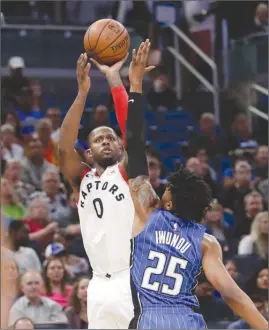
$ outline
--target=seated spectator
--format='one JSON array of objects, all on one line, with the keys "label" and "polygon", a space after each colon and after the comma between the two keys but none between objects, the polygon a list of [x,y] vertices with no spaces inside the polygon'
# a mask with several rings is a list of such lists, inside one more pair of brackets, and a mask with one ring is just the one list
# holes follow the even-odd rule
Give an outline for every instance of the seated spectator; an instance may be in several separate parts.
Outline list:
[{"label": "seated spectator", "polygon": [[19,200],[25,207],[28,202],[30,194],[34,192],[34,187],[30,184],[23,182],[20,179],[21,167],[21,162],[20,162],[16,160],[11,160],[7,162],[4,174],[4,177],[8,182],[14,189],[15,193],[18,197]]},{"label": "seated spectator", "polygon": [[3,78],[2,83],[2,96],[5,101],[10,102],[13,107],[17,107],[18,103],[17,99],[20,94],[21,89],[24,87],[29,87],[29,80],[24,76],[24,72],[25,64],[23,57],[15,56],[10,58],[8,62],[9,72],[9,76]]},{"label": "seated spectator", "polygon": [[268,212],[259,212],[255,217],[252,223],[250,235],[243,237],[240,242],[238,248],[238,255],[251,255],[255,254],[263,259],[267,259],[268,255]]},{"label": "seated spectator", "polygon": [[220,199],[220,203],[222,204],[224,208],[229,210],[232,213],[241,215],[244,214],[244,197],[248,194],[253,190],[253,186],[251,180],[251,168],[248,163],[244,163],[238,162],[235,166],[234,181],[233,185],[229,188],[224,189],[223,193]]},{"label": "seated spectator", "polygon": [[8,239],[5,239],[5,243],[1,250],[5,253],[9,259],[15,262],[21,275],[25,272],[30,269],[41,271],[41,264],[37,255],[35,251],[31,248],[27,247],[29,239],[29,228],[24,222],[15,220],[10,223],[8,230]]},{"label": "seated spectator", "polygon": [[[233,187],[233,186],[235,182],[235,175],[234,175],[236,166],[238,168],[242,167],[248,168],[251,166],[247,160],[244,156],[237,157],[234,163],[234,168],[226,168],[223,174],[223,185],[225,189],[229,189],[229,188]],[[253,169],[251,169],[251,179],[253,183],[255,178],[253,171]]]},{"label": "seated spectator", "polygon": [[216,181],[217,179],[217,174],[215,170],[209,165],[209,159],[208,154],[206,149],[199,149],[196,154],[195,156],[197,157],[200,162],[202,166],[202,171],[204,176],[209,176],[211,179],[212,180]]},{"label": "seated spectator", "polygon": [[33,107],[34,103],[33,94],[31,87],[23,87],[20,92],[20,94],[18,98],[18,105],[16,109],[17,113],[19,117],[22,130],[22,135],[27,139],[30,135],[34,133],[34,129],[36,124],[40,119],[44,117],[44,115],[42,111],[38,108],[39,109],[34,109]]},{"label": "seated spectator", "polygon": [[59,258],[55,257],[51,257],[45,261],[44,270],[44,276],[45,290],[44,295],[48,297],[63,307],[68,307],[68,300],[71,293],[72,288],[73,287],[67,284],[68,278],[68,274],[66,270],[63,261]]},{"label": "seated spectator", "polygon": [[212,196],[213,198],[217,198],[219,194],[219,188],[216,182],[211,178],[209,170],[209,169],[204,162],[203,165],[202,165],[199,159],[195,157],[192,157],[188,159],[186,163],[186,168],[190,170],[190,171],[199,175],[202,177],[203,177],[204,181],[208,184],[212,191]]},{"label": "seated spectator", "polygon": [[264,145],[259,147],[255,156],[255,164],[254,168],[255,176],[260,180],[264,180],[268,178],[268,146],[267,146]]},{"label": "seated spectator", "polygon": [[22,160],[24,155],[24,151],[22,147],[18,144],[14,141],[16,141],[15,130],[13,126],[9,124],[4,124],[1,128],[1,136],[3,144],[3,158],[7,161],[12,159],[21,160]]},{"label": "seated spectator", "polygon": [[2,120],[3,124],[9,124],[13,126],[15,134],[16,140],[15,140],[17,143],[21,142],[21,131],[19,118],[15,110],[8,110],[3,112],[3,116]]},{"label": "seated spectator", "polygon": [[163,73],[158,75],[153,79],[153,84],[147,95],[147,98],[149,103],[155,111],[158,107],[162,107],[170,109],[175,108],[178,106],[178,102],[175,91],[171,88],[168,77],[166,74]]},{"label": "seated spectator", "polygon": [[233,237],[237,238],[241,238],[242,235],[248,235],[250,232],[251,226],[254,219],[258,213],[263,211],[264,209],[262,198],[262,197],[258,192],[254,191],[245,196],[244,201],[244,213],[235,217],[235,224],[233,230]]},{"label": "seated spectator", "polygon": [[6,164],[7,163],[5,159],[3,159],[4,151],[3,143],[4,142],[0,141],[0,150],[1,166],[0,170],[1,172],[1,176],[5,170]]},{"label": "seated spectator", "polygon": [[[266,301],[264,298],[264,297],[257,295],[253,295],[249,297],[253,302],[260,313],[267,319],[268,319],[268,314],[266,308]],[[244,320],[240,319],[232,323],[228,326],[228,329],[251,329],[251,328]]]},{"label": "seated spectator", "polygon": [[28,224],[30,231],[29,235],[30,239],[39,242],[39,243],[43,249],[51,242],[53,237],[54,233],[58,231],[58,224],[55,222],[51,222],[48,216],[48,203],[45,199],[37,198],[30,203],[28,207],[27,218],[23,219],[24,222]]},{"label": "seated spectator", "polygon": [[26,157],[22,161],[22,168],[21,179],[22,181],[32,185],[38,190],[42,189],[41,188],[41,181],[43,173],[48,169],[52,169],[57,170],[55,166],[51,164],[46,161],[44,156],[44,152],[41,141],[37,139],[32,139],[27,143],[26,152]]},{"label": "seated spectator", "polygon": [[247,282],[246,285],[246,291],[249,295],[256,294],[257,294],[263,297],[267,300],[268,300],[268,262],[264,261],[259,268]]},{"label": "seated spectator", "polygon": [[232,134],[229,138],[228,143],[229,150],[241,149],[252,154],[254,154],[259,145],[255,139],[253,139],[252,134],[251,124],[248,118],[245,114],[241,113],[235,117],[232,127]]},{"label": "seated spectator", "polygon": [[41,109],[42,105],[41,106],[42,94],[42,88],[40,82],[37,80],[32,80],[30,83],[30,87],[32,94],[32,108],[35,109]]},{"label": "seated spectator", "polygon": [[204,318],[206,322],[212,322],[222,320],[233,320],[234,316],[232,311],[221,299],[214,296],[214,289],[210,282],[207,279],[204,274],[201,274],[198,279],[198,284],[195,289],[195,295],[197,296],[200,306],[200,311]]},{"label": "seated spectator", "polygon": [[47,118],[43,118],[37,123],[35,127],[36,131],[34,134],[34,137],[40,140],[43,146],[45,158],[48,162],[52,164],[57,165],[58,161],[57,158],[57,144],[52,140],[51,135],[53,130],[51,121]]},{"label": "seated spectator", "polygon": [[69,214],[69,210],[67,204],[66,195],[60,191],[60,179],[59,172],[53,169],[49,169],[43,173],[42,178],[42,184],[43,192],[36,192],[32,193],[29,199],[32,200],[38,198],[48,199],[49,219],[56,222],[60,224],[61,220]]},{"label": "seated spectator", "polygon": [[152,152],[148,152],[147,155],[148,166],[149,176],[150,182],[155,191],[157,195],[161,198],[165,190],[165,184],[163,180],[161,180],[161,172],[162,170],[161,163],[159,158],[156,154]]},{"label": "seated spectator", "polygon": [[258,188],[259,191],[262,195],[263,199],[266,204],[268,204],[268,179],[266,179],[259,183]]},{"label": "seated spectator", "polygon": [[70,252],[68,248],[68,241],[66,236],[61,232],[57,232],[59,233],[55,233],[53,239],[54,243],[50,244],[46,249],[46,250],[45,254],[47,259],[50,255],[58,256],[61,257],[61,258],[65,265],[65,268],[68,272],[70,278],[73,278],[79,275],[85,274],[89,272],[89,266],[86,259],[81,257],[79,257],[71,253]]},{"label": "seated spectator", "polygon": [[209,157],[214,157],[225,154],[228,151],[225,148],[224,137],[217,133],[216,128],[216,123],[215,116],[211,113],[206,112],[201,115],[200,120],[200,130],[199,134],[193,133],[191,138],[189,142],[189,151],[190,155],[195,155],[199,149],[205,149]]},{"label": "seated spectator", "polygon": [[74,283],[72,291],[70,297],[69,305],[65,311],[66,314],[70,325],[72,329],[88,329],[87,306],[87,290],[89,283],[89,278],[85,277],[83,277],[79,279]]},{"label": "seated spectator", "polygon": [[43,282],[41,274],[36,271],[30,270],[23,274],[21,281],[21,286],[24,296],[18,299],[12,307],[10,311],[8,325],[10,326],[14,326],[14,324],[19,318],[26,317],[31,319],[35,323],[69,323],[63,311],[61,306],[52,300],[46,297],[42,297],[41,293]]},{"label": "seated spectator", "polygon": [[13,329],[34,329],[34,324],[32,320],[26,317],[22,317],[22,318],[17,319],[15,323],[14,324]]},{"label": "seated spectator", "polygon": [[24,208],[23,206],[18,199],[15,193],[13,186],[9,184],[9,183],[6,178],[2,178],[1,181],[1,214],[7,217],[9,217],[18,220],[22,219],[24,215]]},{"label": "seated spectator", "polygon": [[57,144],[59,141],[60,130],[61,116],[61,112],[60,108],[56,107],[51,107],[47,109],[46,114],[46,118],[50,119],[50,120],[52,124],[52,128],[51,139]]},{"label": "seated spectator", "polygon": [[227,259],[225,263],[225,267],[228,272],[233,279],[237,284],[238,286],[242,288],[244,285],[245,280],[243,276],[238,272],[237,267],[235,260],[231,259]]}]

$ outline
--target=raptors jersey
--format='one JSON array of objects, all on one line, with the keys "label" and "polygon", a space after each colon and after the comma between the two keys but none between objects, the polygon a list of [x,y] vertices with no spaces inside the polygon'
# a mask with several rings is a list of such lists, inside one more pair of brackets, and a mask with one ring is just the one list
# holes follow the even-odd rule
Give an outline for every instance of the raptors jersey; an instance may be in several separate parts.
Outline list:
[{"label": "raptors jersey", "polygon": [[92,266],[93,272],[97,275],[104,275],[119,272],[130,267],[130,242],[134,217],[134,207],[129,191],[129,187],[119,164],[107,168],[99,178],[96,173],[96,169],[91,169],[83,176],[80,187],[78,206],[82,237],[85,249]]}]

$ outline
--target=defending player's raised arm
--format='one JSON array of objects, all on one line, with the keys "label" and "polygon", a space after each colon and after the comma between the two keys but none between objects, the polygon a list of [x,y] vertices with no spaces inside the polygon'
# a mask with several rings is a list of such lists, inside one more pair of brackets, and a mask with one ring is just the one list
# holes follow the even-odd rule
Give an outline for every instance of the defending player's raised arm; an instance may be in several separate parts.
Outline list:
[{"label": "defending player's raised arm", "polygon": [[86,165],[82,163],[80,157],[74,149],[78,134],[81,119],[84,109],[87,97],[91,84],[89,75],[90,65],[87,60],[87,54],[81,54],[77,62],[78,93],[76,99],[68,111],[64,119],[60,130],[59,151],[59,163],[60,169],[64,176],[75,190],[77,189],[79,179],[86,167]]},{"label": "defending player's raised arm", "polygon": [[220,293],[225,302],[230,306],[232,310],[249,324],[252,329],[268,329],[268,323],[264,317],[259,312],[251,300],[238,286],[231,277],[224,266],[222,260],[222,251],[220,245],[214,237],[206,234],[203,240],[202,246],[203,254],[203,259],[202,263],[203,269],[207,278],[211,283]]},{"label": "defending player's raised arm", "polygon": [[128,95],[122,82],[120,75],[120,71],[127,59],[129,54],[127,54],[123,59],[111,66],[103,65],[97,62],[96,60],[92,59],[91,60],[97,67],[105,76],[109,84],[111,91],[115,108],[116,113],[116,117],[121,131],[122,135],[123,146],[125,147],[126,141],[126,123],[128,108]]}]

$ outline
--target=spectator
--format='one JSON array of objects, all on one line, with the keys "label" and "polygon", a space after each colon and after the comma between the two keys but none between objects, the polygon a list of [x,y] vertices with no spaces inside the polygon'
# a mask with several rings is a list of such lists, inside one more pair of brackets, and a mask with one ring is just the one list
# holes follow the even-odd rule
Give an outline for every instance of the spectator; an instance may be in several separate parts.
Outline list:
[{"label": "spectator", "polygon": [[0,171],[1,169],[1,176],[5,170],[6,164],[7,163],[5,159],[3,159],[4,152],[4,148],[3,143],[4,142],[0,141],[0,154],[1,162],[1,166]]},{"label": "spectator", "polygon": [[248,235],[250,232],[251,225],[255,217],[258,213],[263,211],[264,208],[263,205],[262,197],[258,192],[254,191],[245,196],[244,201],[244,213],[239,216],[239,214],[236,218],[235,225],[233,229],[233,235],[235,238],[239,238],[243,235]]},{"label": "spectator", "polygon": [[268,212],[259,212],[255,217],[252,223],[250,235],[248,235],[242,238],[239,244],[238,251],[238,255],[251,255],[255,254],[263,259],[267,259],[268,255]]},{"label": "spectator", "polygon": [[152,87],[149,91],[147,97],[149,103],[155,111],[158,107],[162,107],[170,109],[175,108],[178,106],[178,102],[175,91],[170,87],[169,79],[167,75],[165,74],[158,74],[153,80],[153,85]]},{"label": "spectator", "polygon": [[13,126],[15,134],[16,140],[16,142],[20,142],[21,140],[21,134],[20,121],[18,116],[15,110],[8,110],[3,112],[3,116],[2,120],[3,124],[9,124]]},{"label": "spectator", "polygon": [[232,311],[221,299],[214,296],[214,289],[210,282],[206,278],[204,274],[201,274],[198,280],[198,284],[195,289],[195,295],[197,296],[200,306],[200,311],[204,318],[206,322],[210,322],[217,321],[225,319],[233,320],[234,316]]},{"label": "spectator", "polygon": [[15,323],[14,324],[13,330],[14,329],[34,329],[34,324],[32,320],[26,317],[22,317],[22,318],[17,319]]},{"label": "spectator", "polygon": [[1,213],[5,216],[10,217],[14,219],[19,220],[23,218],[24,214],[24,208],[22,204],[19,201],[15,193],[14,189],[5,178],[1,178],[1,208],[2,206]]},{"label": "spectator", "polygon": [[268,179],[265,180],[264,180],[258,185],[258,189],[261,194],[262,194],[264,202],[267,204],[268,204]]},{"label": "spectator", "polygon": [[[234,186],[235,180],[234,171],[235,173],[235,167],[243,167],[247,168],[251,166],[244,156],[242,157],[240,157],[235,160],[234,169],[232,168],[226,168],[223,174],[223,186],[226,190]],[[252,179],[253,181],[253,176]]]},{"label": "spectator", "polygon": [[20,178],[21,166],[21,162],[20,162],[16,160],[11,160],[7,162],[4,174],[4,177],[13,188],[20,202],[21,202],[25,207],[27,203],[30,195],[34,191],[34,187],[30,184],[21,181]]},{"label": "spectator", "polygon": [[[266,300],[262,297],[258,295],[254,295],[250,296],[250,298],[253,302],[260,313],[261,313],[267,320],[268,316],[266,308]],[[244,320],[240,319],[232,323],[228,326],[228,329],[251,329],[251,328]]]},{"label": "spectator", "polygon": [[268,178],[268,146],[263,145],[258,148],[255,158],[255,165],[254,169],[256,177],[260,179],[258,180],[264,180]]},{"label": "spectator", "polygon": [[20,94],[21,89],[24,87],[28,87],[29,85],[29,81],[24,75],[24,73],[25,63],[23,58],[18,56],[14,56],[9,59],[8,66],[10,71],[9,72],[9,76],[4,78],[3,77],[2,86],[2,96],[5,101],[10,102],[15,108],[17,105],[17,99]]},{"label": "spectator", "polygon": [[14,220],[10,224],[8,230],[8,240],[5,240],[5,245],[6,246],[2,247],[3,252],[7,254],[8,258],[14,261],[18,267],[19,272],[21,275],[25,272],[30,269],[41,271],[41,264],[37,255],[35,251],[31,248],[27,247],[29,239],[29,229],[27,225],[21,221]]},{"label": "spectator", "polygon": [[238,272],[237,267],[235,260],[231,259],[228,259],[225,263],[225,267],[228,272],[233,279],[237,284],[238,286],[242,288],[244,285],[245,280],[242,275]]},{"label": "spectator", "polygon": [[51,107],[47,109],[46,114],[46,118],[50,119],[52,124],[52,130],[51,139],[57,144],[59,141],[60,130],[61,116],[61,112],[60,108],[56,107]]},{"label": "spectator", "polygon": [[38,242],[43,249],[52,241],[53,234],[58,230],[58,224],[55,222],[51,222],[48,216],[48,205],[47,201],[41,198],[37,198],[31,202],[28,207],[27,218],[22,220],[29,225],[30,233],[29,238]]},{"label": "spectator", "polygon": [[268,264],[267,260],[263,262],[259,268],[248,281],[246,284],[246,290],[249,295],[253,294],[257,294],[260,295],[266,299],[268,299]]},{"label": "spectator", "polygon": [[23,148],[18,144],[14,142],[16,141],[15,130],[13,126],[9,124],[4,124],[1,128],[1,136],[3,144],[3,158],[7,161],[11,159],[21,160],[23,158],[24,152]]},{"label": "spectator", "polygon": [[32,93],[32,108],[35,109],[41,109],[41,104],[42,92],[42,88],[39,81],[35,80],[30,82],[30,86]]},{"label": "spectator", "polygon": [[221,202],[222,206],[230,211],[230,212],[238,214],[241,216],[244,214],[244,198],[247,194],[251,192],[253,188],[251,181],[251,166],[247,163],[243,163],[239,162],[235,164],[234,183],[230,188],[226,188],[223,192],[222,199],[221,197]]},{"label": "spectator", "polygon": [[50,299],[46,297],[42,297],[41,293],[43,282],[41,274],[37,271],[29,270],[22,276],[21,281],[21,285],[24,296],[18,299],[12,307],[10,311],[8,325],[12,326],[19,318],[24,317],[30,318],[34,323],[69,323],[60,305]]},{"label": "spectator", "polygon": [[18,98],[18,106],[16,110],[20,120],[20,122],[22,129],[22,135],[24,135],[26,139],[27,138],[33,133],[34,133],[34,129],[36,124],[44,115],[39,108],[34,110],[33,105],[33,92],[31,88],[29,87],[23,87],[20,92],[20,94]]},{"label": "spectator", "polygon": [[89,284],[89,280],[87,277],[83,277],[79,279],[78,279],[74,284],[70,297],[69,307],[65,310],[69,323],[72,329],[88,329],[87,306],[87,289]]},{"label": "spectator", "polygon": [[68,307],[68,300],[71,293],[72,288],[73,287],[67,284],[68,278],[68,274],[65,268],[63,261],[59,258],[55,257],[52,257],[45,261],[44,269],[45,295],[63,307]]},{"label": "spectator", "polygon": [[241,113],[236,116],[232,126],[232,135],[229,139],[228,143],[229,147],[229,150],[242,149],[246,152],[254,153],[254,151],[258,148],[258,144],[257,141],[253,139],[252,135],[251,124],[249,121],[248,117],[244,114]]},{"label": "spectator", "polygon": [[69,278],[73,278],[79,275],[85,274],[89,272],[89,266],[86,260],[87,259],[82,258],[70,253],[69,249],[68,248],[68,241],[66,235],[60,232],[54,234],[53,241],[55,242],[51,244],[46,248],[46,258],[47,258],[52,255],[61,257],[62,261],[64,262],[65,268],[68,272]]},{"label": "spectator", "polygon": [[189,150],[190,154],[196,154],[199,149],[205,149],[209,157],[215,157],[220,154],[226,154],[224,139],[220,134],[217,134],[216,127],[216,123],[215,116],[211,113],[206,112],[201,115],[200,120],[200,132],[197,134],[193,133],[193,135],[190,140],[189,145]]},{"label": "spectator", "polygon": [[35,138],[39,139],[41,142],[43,146],[45,157],[45,158],[48,162],[52,164],[57,165],[58,161],[57,160],[57,144],[53,141],[51,137],[53,130],[52,124],[50,119],[46,118],[42,118],[36,125],[36,131]]},{"label": "spectator", "polygon": [[44,157],[44,152],[41,141],[37,139],[31,139],[27,144],[26,152],[26,156],[22,162],[22,168],[21,179],[22,181],[32,185],[38,190],[42,189],[41,188],[41,181],[43,173],[48,169],[52,169],[56,170],[55,166],[47,162]]},{"label": "spectator", "polygon": [[48,200],[49,216],[50,220],[56,222],[60,224],[62,219],[68,215],[69,211],[67,204],[66,198],[65,194],[60,192],[60,177],[58,171],[53,169],[49,169],[43,173],[42,178],[42,184],[43,192],[35,192],[30,196],[30,200],[37,198],[43,198]]},{"label": "spectator", "polygon": [[197,157],[201,164],[202,168],[202,172],[204,176],[209,176],[211,180],[216,181],[217,179],[217,174],[215,170],[209,165],[209,159],[208,154],[206,149],[199,149],[196,154],[195,156]]},{"label": "spectator", "polygon": [[209,169],[205,162],[202,165],[199,159],[195,157],[192,157],[188,159],[186,163],[186,168],[190,171],[197,174],[201,176],[204,180],[210,187],[212,191],[212,196],[213,198],[217,198],[219,195],[219,189],[217,184],[212,179],[210,175]]},{"label": "spectator", "polygon": [[155,191],[157,195],[161,198],[165,190],[165,183],[161,179],[161,175],[162,169],[160,159],[157,155],[152,152],[148,152],[147,155],[148,166],[149,176],[150,182]]}]

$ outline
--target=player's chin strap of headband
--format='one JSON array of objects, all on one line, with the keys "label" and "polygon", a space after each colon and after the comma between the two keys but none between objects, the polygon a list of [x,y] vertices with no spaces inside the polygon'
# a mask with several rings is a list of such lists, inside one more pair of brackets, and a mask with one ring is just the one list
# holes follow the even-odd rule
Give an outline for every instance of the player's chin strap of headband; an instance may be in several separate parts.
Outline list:
[{"label": "player's chin strap of headband", "polygon": [[148,176],[148,167],[145,152],[146,143],[145,126],[144,120],[145,112],[142,106],[142,94],[130,92],[129,94],[128,109],[128,114],[126,124],[127,139],[127,143],[126,148],[128,156],[128,177],[131,179],[136,177],[142,175]]}]

